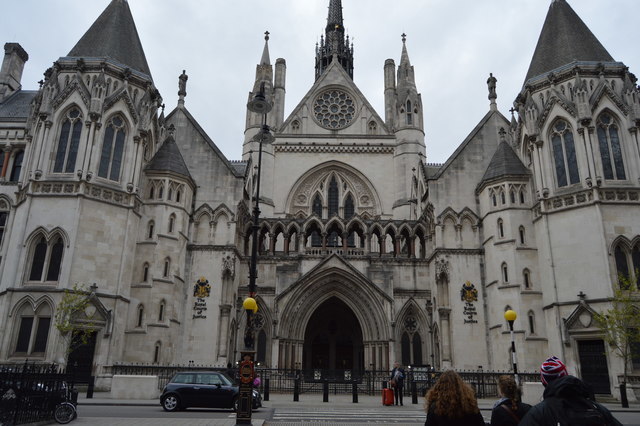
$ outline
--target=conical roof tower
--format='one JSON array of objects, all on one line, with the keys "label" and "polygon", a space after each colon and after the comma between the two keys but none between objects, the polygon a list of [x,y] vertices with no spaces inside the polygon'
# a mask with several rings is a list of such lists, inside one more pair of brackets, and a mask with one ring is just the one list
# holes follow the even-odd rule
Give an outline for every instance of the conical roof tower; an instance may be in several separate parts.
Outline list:
[{"label": "conical roof tower", "polygon": [[127,0],[113,0],[66,56],[70,57],[93,58],[104,58],[111,59],[125,66],[152,77]]},{"label": "conical roof tower", "polygon": [[560,67],[577,62],[589,62],[593,63],[604,62],[615,62],[609,53],[571,7],[566,0],[554,0],[551,4],[525,79],[525,83],[535,77],[544,75]]}]

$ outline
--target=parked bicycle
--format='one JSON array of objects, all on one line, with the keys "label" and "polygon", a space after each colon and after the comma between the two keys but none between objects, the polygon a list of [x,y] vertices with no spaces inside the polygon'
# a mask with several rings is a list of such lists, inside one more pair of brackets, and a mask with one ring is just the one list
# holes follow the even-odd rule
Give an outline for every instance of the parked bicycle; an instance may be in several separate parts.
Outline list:
[{"label": "parked bicycle", "polygon": [[68,384],[64,382],[62,387],[63,391],[62,396],[60,402],[56,404],[54,411],[54,418],[57,423],[62,424],[66,424],[77,418],[77,403],[72,396],[72,390]]}]

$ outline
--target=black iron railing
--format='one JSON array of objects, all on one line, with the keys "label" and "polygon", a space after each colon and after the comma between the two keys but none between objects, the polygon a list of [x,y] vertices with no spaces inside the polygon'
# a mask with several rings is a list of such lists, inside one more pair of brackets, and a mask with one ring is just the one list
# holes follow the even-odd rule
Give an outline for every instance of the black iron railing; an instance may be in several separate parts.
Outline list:
[{"label": "black iron railing", "polygon": [[[316,394],[323,393],[323,387],[327,384],[330,394],[352,394],[354,383],[359,394],[374,395],[378,394],[383,387],[388,385],[390,371],[370,370],[363,371],[349,370],[308,369],[301,370],[264,368],[257,366],[256,371],[261,377],[260,390],[264,392],[265,386],[269,385],[269,391],[273,393],[293,393],[297,380],[299,393]],[[118,364],[105,368],[106,374],[121,375],[151,375],[159,377],[159,390],[163,389],[175,373],[182,371],[222,371],[235,380],[237,369],[228,369],[222,366],[189,364],[183,365],[124,364]],[[509,372],[476,370],[477,371],[458,371],[464,381],[472,386],[479,398],[494,398],[498,396],[497,383],[499,376],[511,374]],[[404,382],[404,388],[405,394],[409,395],[414,385],[419,396],[423,396],[431,387],[443,372],[421,367],[406,368],[406,378]],[[521,382],[528,381],[539,382],[539,373],[518,372]]]},{"label": "black iron railing", "polygon": [[[22,364],[0,364],[0,425],[18,425],[53,420],[53,411],[56,405],[64,398],[65,386],[74,386],[72,374],[68,374],[63,370],[54,364],[45,364],[26,363]],[[77,399],[77,392],[71,392]]]}]

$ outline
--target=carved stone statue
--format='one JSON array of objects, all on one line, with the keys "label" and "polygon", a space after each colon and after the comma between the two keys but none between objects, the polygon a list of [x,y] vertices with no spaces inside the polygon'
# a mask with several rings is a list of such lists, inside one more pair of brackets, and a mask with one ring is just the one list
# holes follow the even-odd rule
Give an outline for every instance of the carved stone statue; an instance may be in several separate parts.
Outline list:
[{"label": "carved stone statue", "polygon": [[492,75],[494,74],[490,73],[490,76],[487,81],[488,88],[489,92],[488,99],[492,101],[496,99],[497,98],[496,87],[497,79]]},{"label": "carved stone statue", "polygon": [[178,95],[182,97],[183,97],[187,95],[186,88],[186,84],[188,79],[188,75],[186,75],[186,70],[183,70],[183,72],[179,77],[179,90]]}]

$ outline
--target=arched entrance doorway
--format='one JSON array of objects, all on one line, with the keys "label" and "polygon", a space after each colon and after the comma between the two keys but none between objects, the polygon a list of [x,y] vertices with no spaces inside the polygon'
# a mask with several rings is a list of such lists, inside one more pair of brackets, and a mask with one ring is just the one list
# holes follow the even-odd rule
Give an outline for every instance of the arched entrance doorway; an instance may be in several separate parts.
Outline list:
[{"label": "arched entrance doorway", "polygon": [[363,337],[360,323],[351,309],[337,297],[332,297],[323,303],[314,311],[307,325],[305,332],[303,355],[303,369],[338,369],[363,370],[364,362]]}]

